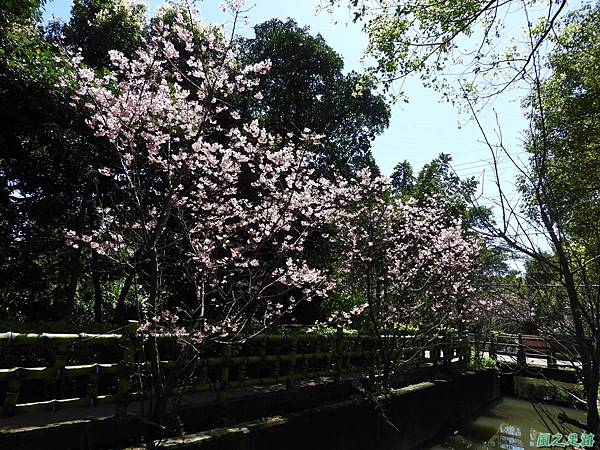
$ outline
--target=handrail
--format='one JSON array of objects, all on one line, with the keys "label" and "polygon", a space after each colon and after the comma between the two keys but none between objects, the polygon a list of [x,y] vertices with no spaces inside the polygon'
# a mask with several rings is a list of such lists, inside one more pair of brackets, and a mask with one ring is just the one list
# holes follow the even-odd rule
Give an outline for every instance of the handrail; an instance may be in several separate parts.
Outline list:
[{"label": "handrail", "polygon": [[561,365],[557,359],[571,359],[573,355],[564,350],[568,348],[576,352],[576,346],[571,342],[545,339],[544,337],[535,335],[522,335],[506,335],[498,336],[492,335],[490,339],[477,340],[472,334],[469,338],[472,344],[478,344],[484,352],[487,351],[490,358],[497,360],[499,355],[505,355],[516,357],[516,364],[523,367],[528,367],[527,357],[533,357],[546,360],[547,367],[552,368],[559,368]]},{"label": "handrail", "polygon": [[98,343],[105,342],[107,343],[120,340],[123,336],[123,334],[92,334],[84,333],[74,334],[52,333],[18,333],[9,331],[9,332],[0,333],[0,345],[17,345],[21,344],[26,345],[37,343],[39,341],[46,343],[50,343],[54,342],[58,344],[72,343],[80,341],[87,341],[92,340]]},{"label": "handrail", "polygon": [[[52,411],[63,408],[111,403],[116,405],[115,415],[125,415],[129,401],[140,397],[139,388],[131,386],[132,374],[146,373],[149,368],[143,357],[136,324],[132,323],[119,334],[102,334],[0,333],[0,348],[5,350],[30,345],[55,349],[53,365],[37,367],[11,367],[0,370],[0,383],[6,383],[6,390],[0,412],[5,416],[34,411]],[[329,377],[336,381],[349,374],[370,378],[380,371],[380,357],[376,337],[338,334],[326,336],[305,334],[277,335],[258,335],[235,345],[219,345],[209,352],[187,362],[193,366],[191,382],[176,389],[180,393],[216,391],[219,399],[226,389],[284,383],[291,389],[299,380]],[[469,342],[459,336],[438,339],[423,345],[404,347],[405,353],[413,355],[409,368],[438,365],[465,364],[470,356]],[[73,346],[80,343],[92,345],[117,344],[122,353],[114,361],[68,364]],[[41,383],[48,388],[43,391],[55,393],[51,399],[25,397],[30,383]],[[78,378],[85,391],[74,394],[63,388],[67,385],[72,386]],[[167,369],[174,366],[174,361],[162,361]],[[114,386],[108,392],[105,386]]]}]

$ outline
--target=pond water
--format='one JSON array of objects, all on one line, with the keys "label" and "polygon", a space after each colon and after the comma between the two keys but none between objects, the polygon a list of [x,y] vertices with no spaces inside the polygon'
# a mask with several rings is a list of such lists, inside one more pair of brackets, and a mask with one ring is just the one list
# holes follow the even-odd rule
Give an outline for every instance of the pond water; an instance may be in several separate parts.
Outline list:
[{"label": "pond water", "polygon": [[478,417],[464,424],[453,434],[428,447],[428,450],[461,449],[477,450],[482,449],[502,449],[506,450],[537,449],[538,433],[561,433],[565,436],[564,443],[569,433],[581,433],[579,429],[573,426],[559,423],[557,417],[560,412],[566,413],[568,417],[585,423],[585,415],[584,411],[544,404],[534,403],[515,398],[505,397],[501,402]]}]

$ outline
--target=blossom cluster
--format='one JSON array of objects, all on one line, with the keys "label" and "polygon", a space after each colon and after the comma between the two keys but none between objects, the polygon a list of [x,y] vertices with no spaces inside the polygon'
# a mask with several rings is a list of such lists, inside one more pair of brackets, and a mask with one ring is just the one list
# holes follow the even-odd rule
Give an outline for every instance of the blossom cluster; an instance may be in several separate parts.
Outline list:
[{"label": "blossom cluster", "polygon": [[[480,244],[474,239],[466,236],[460,219],[449,218],[445,213],[440,200],[432,196],[426,204],[419,204],[413,199],[406,202],[392,195],[389,180],[384,177],[373,177],[368,170],[363,169],[350,189],[351,201],[338,220],[338,240],[342,257],[339,261],[339,270],[342,274],[340,285],[341,289],[354,289],[362,292],[371,311],[370,316],[376,319],[379,326],[395,328],[399,326],[431,323],[446,324],[459,321],[464,310],[473,310],[472,302],[466,302],[473,292],[472,277]],[[360,306],[354,309],[359,314],[365,309]]]}]

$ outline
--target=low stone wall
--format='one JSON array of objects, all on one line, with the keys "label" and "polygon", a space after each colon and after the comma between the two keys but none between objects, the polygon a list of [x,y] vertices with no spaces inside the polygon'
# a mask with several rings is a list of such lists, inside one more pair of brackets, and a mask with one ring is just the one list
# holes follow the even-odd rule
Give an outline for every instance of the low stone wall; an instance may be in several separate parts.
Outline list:
[{"label": "low stone wall", "polygon": [[421,445],[443,433],[452,431],[459,422],[490,406],[500,398],[500,392],[497,371],[489,370],[458,375],[448,380],[421,383],[393,391],[388,397],[369,400],[364,397],[356,397],[285,415],[241,423],[235,426],[218,428],[204,432],[156,442],[160,448],[207,450],[368,450],[390,450],[409,449]]},{"label": "low stone wall", "polygon": [[[178,412],[171,416],[171,424],[189,434],[207,430],[231,427],[260,418],[286,415],[353,398],[358,392],[355,386],[363,383],[360,378],[352,376],[335,383],[331,378],[300,381],[294,389],[286,389],[286,384],[227,390],[221,399],[217,400],[217,392],[211,392],[186,395],[172,405]],[[61,450],[86,448],[95,450],[112,449],[163,437],[161,431],[150,422],[139,416],[141,405],[136,402],[130,404],[128,417],[113,418],[113,406],[103,405],[90,408],[73,408],[47,413],[28,413],[9,418],[0,418],[0,449],[23,450]],[[442,373],[438,367],[433,366],[415,369],[394,381],[403,386],[434,378]]]},{"label": "low stone wall", "polygon": [[[369,400],[362,394],[357,394],[356,381],[304,385],[292,390],[276,390],[217,401],[195,403],[193,398],[187,399],[178,411],[177,418],[189,435],[155,441],[158,448],[213,450],[314,450],[349,450],[356,449],[375,450],[412,448],[434,438],[438,434],[451,431],[458,422],[478,412],[500,398],[496,371],[481,371],[453,376],[447,380],[414,384],[395,391],[387,398]],[[95,450],[121,448],[149,438],[156,431],[155,427],[136,416],[99,419],[83,415],[58,423],[9,429],[0,433],[0,449],[23,450],[27,449],[48,450],[82,448]],[[412,373],[410,381],[415,382],[435,376],[434,370],[424,370]],[[378,413],[380,404],[397,431]],[[199,430],[210,430],[194,434]]]},{"label": "low stone wall", "polygon": [[[0,419],[0,449],[21,450],[63,450],[72,449],[101,450],[119,448],[135,443],[157,438],[161,433],[152,423],[135,414],[120,418],[112,417],[112,408],[95,407],[64,410],[53,413],[24,414],[10,419]],[[350,397],[357,392],[351,382],[306,383],[297,389],[286,390],[284,385],[277,385],[245,392],[241,390],[232,390],[226,394],[231,397],[219,401],[215,400],[216,393],[196,395],[190,395],[178,400],[179,405],[176,416],[170,417],[188,433],[220,427],[232,426],[238,423],[258,418],[313,408],[324,403],[334,403]]]}]

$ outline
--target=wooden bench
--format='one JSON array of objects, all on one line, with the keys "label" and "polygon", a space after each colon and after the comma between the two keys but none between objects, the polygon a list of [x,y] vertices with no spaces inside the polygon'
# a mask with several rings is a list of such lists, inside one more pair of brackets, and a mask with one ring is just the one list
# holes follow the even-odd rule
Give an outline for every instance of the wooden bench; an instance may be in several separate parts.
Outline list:
[{"label": "wooden bench", "polygon": [[524,361],[527,355],[534,357],[544,357],[547,361],[548,367],[556,367],[556,359],[553,357],[550,343],[541,337],[536,335],[520,335],[520,342],[522,350],[521,362],[527,364]]},{"label": "wooden bench", "polygon": [[533,335],[521,335],[521,344],[526,347],[527,353],[532,353],[536,355],[547,355],[550,351],[550,344],[544,339],[539,336]]}]

